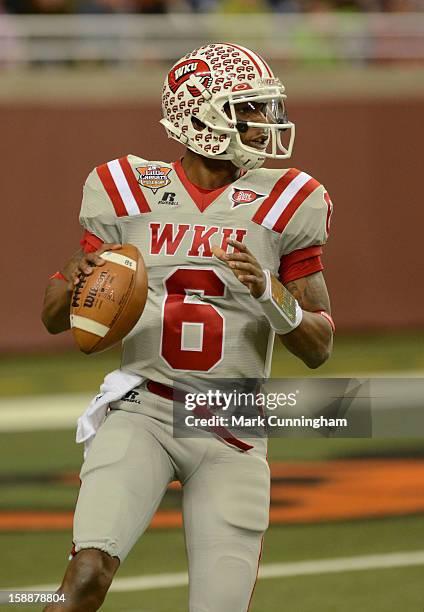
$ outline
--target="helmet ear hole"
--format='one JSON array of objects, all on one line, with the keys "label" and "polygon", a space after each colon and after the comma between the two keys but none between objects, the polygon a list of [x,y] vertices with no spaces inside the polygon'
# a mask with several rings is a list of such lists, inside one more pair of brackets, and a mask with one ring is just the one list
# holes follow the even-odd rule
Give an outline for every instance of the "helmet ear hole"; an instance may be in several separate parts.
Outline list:
[{"label": "helmet ear hole", "polygon": [[195,130],[200,131],[204,130],[206,127],[206,126],[203,122],[196,118],[197,117],[192,116],[191,118],[191,122]]},{"label": "helmet ear hole", "polygon": [[231,113],[230,106],[229,102],[226,102],[223,107],[223,110],[226,115],[230,118],[231,118]]},{"label": "helmet ear hole", "polygon": [[236,127],[239,133],[246,133],[248,130],[248,123],[244,121],[239,121],[236,123]]}]

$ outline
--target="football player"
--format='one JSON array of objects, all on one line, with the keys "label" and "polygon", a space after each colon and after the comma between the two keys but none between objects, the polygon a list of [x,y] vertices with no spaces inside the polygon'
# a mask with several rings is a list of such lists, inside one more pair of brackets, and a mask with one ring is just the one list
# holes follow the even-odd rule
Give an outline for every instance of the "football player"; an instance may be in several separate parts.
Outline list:
[{"label": "football player", "polygon": [[66,603],[48,605],[44,610],[95,611],[101,606],[117,569],[149,524],[170,482],[176,479],[182,483],[184,525],[189,568],[189,612],[247,612],[254,588],[264,533],[268,524],[270,482],[265,439],[245,440],[218,431],[206,438],[173,438],[172,407],[180,382],[202,388],[217,379],[262,379],[268,376],[275,333],[287,349],[315,369],[330,356],[334,329],[320,255],[327,238],[332,205],[325,188],[307,173],[293,168],[273,170],[261,168],[266,159],[285,160],[291,156],[295,129],[286,114],[284,86],[258,54],[235,44],[208,44],[186,55],[171,68],[163,86],[163,124],[169,136],[185,146],[184,158],[172,163],[128,155],[96,167],[85,182],[80,221],[85,231],[82,247],[48,283],[42,318],[51,334],[69,329],[70,292],[80,273],[90,274],[95,266],[102,265],[101,253],[127,242],[136,245],[143,255],[149,274],[148,302],[139,322],[123,342],[122,365],[114,380],[116,395],[91,444],[81,471],[81,487],[75,512],[73,555],[59,591],[66,595]]}]

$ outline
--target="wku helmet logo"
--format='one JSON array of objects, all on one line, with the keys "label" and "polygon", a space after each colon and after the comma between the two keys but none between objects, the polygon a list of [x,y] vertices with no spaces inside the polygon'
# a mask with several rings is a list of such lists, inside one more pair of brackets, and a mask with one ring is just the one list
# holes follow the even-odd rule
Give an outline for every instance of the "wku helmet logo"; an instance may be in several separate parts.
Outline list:
[{"label": "wku helmet logo", "polygon": [[256,200],[265,197],[266,194],[259,194],[251,190],[245,189],[241,189],[233,188],[233,191],[231,195],[231,201],[233,202],[232,209],[239,205],[250,204]]},{"label": "wku helmet logo", "polygon": [[[207,63],[202,60],[186,60],[176,65],[170,72],[168,76],[168,84],[173,93],[176,93],[183,83],[185,83],[192,75],[196,75],[200,80],[201,84],[206,88],[209,88],[212,82],[212,78],[210,69]],[[197,97],[201,95],[201,92],[197,87],[188,85],[187,88],[193,97]]]}]

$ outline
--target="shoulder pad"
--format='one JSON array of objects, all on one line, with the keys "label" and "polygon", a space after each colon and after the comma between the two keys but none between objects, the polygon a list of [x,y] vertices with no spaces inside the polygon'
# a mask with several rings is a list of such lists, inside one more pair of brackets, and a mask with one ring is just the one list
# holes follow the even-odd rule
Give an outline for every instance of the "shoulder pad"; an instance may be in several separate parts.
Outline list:
[{"label": "shoulder pad", "polygon": [[139,180],[137,179],[136,170],[138,164],[148,164],[145,160],[132,155],[128,155],[108,162],[99,166],[95,170],[97,175],[112,204],[116,214],[119,217],[133,215],[138,215],[142,213],[150,212],[150,208],[140,186]]},{"label": "shoulder pad", "polygon": [[271,194],[270,193],[274,186],[278,181],[287,171],[286,169],[277,169],[259,168],[261,169],[250,170],[238,179],[238,182],[248,183],[249,185],[253,185],[263,192]]},{"label": "shoulder pad", "polygon": [[133,155],[127,155],[101,165],[95,169],[97,175],[113,206],[118,217],[122,217],[130,215],[138,215],[142,213],[150,212],[150,208],[141,188],[143,184],[143,169],[158,165],[158,162],[148,162],[140,157]]},{"label": "shoulder pad", "polygon": [[269,195],[263,202],[256,212],[253,221],[275,232],[282,234],[288,224],[300,207],[304,208],[313,207],[315,202],[326,205],[323,196],[325,190],[321,184],[307,173],[294,168],[285,171],[283,175],[278,178],[273,187]]}]

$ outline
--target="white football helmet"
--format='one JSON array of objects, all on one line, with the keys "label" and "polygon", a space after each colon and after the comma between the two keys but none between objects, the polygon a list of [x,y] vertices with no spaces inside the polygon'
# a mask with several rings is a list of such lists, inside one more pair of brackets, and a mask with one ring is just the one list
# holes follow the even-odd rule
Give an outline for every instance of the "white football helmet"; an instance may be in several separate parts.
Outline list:
[{"label": "white football helmet", "polygon": [[[230,160],[238,167],[248,169],[260,168],[266,158],[285,159],[291,156],[295,133],[295,125],[288,121],[284,103],[286,98],[284,85],[273,74],[267,63],[257,54],[239,45],[227,44],[208,44],[184,56],[170,70],[164,82],[162,99],[163,117],[161,121],[169,136],[200,155],[215,159]],[[237,121],[235,105],[243,103],[260,104],[267,122]],[[262,149],[243,144],[240,135],[250,127],[261,127],[267,137]]]}]

